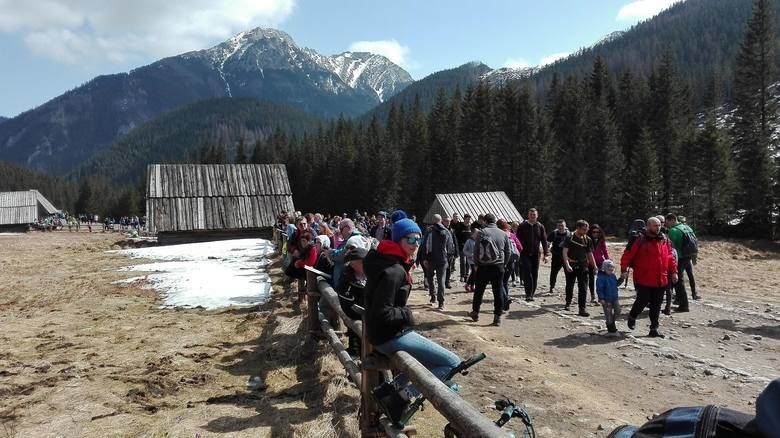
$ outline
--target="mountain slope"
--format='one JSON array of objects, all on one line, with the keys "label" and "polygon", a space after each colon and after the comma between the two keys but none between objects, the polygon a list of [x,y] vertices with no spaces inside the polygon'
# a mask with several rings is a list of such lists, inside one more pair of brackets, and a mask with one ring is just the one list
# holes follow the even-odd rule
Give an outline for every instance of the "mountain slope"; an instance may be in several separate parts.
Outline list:
[{"label": "mountain slope", "polygon": [[397,94],[368,112],[361,117],[362,120],[368,120],[375,115],[381,120],[385,119],[392,105],[410,107],[413,103],[416,95],[419,95],[422,106],[426,110],[432,107],[437,93],[440,88],[444,89],[447,94],[452,94],[457,87],[463,90],[468,86],[475,83],[485,75],[493,71],[489,66],[479,62],[470,62],[455,68],[441,71],[432,74],[409,85]]},{"label": "mountain slope", "polygon": [[316,128],[320,122],[318,118],[283,104],[246,98],[222,98],[197,102],[165,113],[143,124],[105,148],[74,172],[74,176],[99,175],[109,181],[124,183],[135,181],[143,175],[148,163],[166,163],[191,162],[201,146],[224,145],[231,158],[235,152],[235,148],[240,141],[244,141],[247,154],[251,155],[255,140],[269,136],[278,129],[289,134],[299,134]]},{"label": "mountain slope", "polygon": [[278,30],[258,28],[240,34],[214,47],[164,59],[126,73],[101,76],[38,107],[0,124],[0,159],[21,163],[38,170],[60,174],[67,173],[105,146],[160,113],[200,100],[224,97],[252,97],[285,103],[305,111],[324,116],[356,115],[366,111],[413,81],[407,73],[380,55],[342,53],[328,58],[309,49],[298,47],[289,35]]}]

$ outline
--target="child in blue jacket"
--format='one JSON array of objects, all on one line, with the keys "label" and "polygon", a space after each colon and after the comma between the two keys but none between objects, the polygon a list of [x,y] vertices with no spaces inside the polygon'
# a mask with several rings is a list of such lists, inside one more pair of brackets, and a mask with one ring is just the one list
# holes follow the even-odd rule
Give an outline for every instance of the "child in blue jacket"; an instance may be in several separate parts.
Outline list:
[{"label": "child in blue jacket", "polygon": [[614,262],[608,259],[603,261],[597,277],[596,287],[599,303],[603,306],[608,333],[612,334],[618,332],[615,323],[620,314],[620,306],[618,300],[618,280],[615,274],[615,267]]}]

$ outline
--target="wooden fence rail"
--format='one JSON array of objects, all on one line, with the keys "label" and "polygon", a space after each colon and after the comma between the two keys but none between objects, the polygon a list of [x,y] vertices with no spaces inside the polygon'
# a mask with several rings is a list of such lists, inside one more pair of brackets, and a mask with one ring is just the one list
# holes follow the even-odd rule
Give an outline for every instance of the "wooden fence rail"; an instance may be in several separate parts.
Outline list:
[{"label": "wooden fence rail", "polygon": [[[375,352],[365,335],[362,322],[353,320],[347,316],[341,307],[337,294],[325,279],[307,269],[307,292],[309,311],[309,327],[311,335],[325,338],[333,349],[352,380],[361,389],[361,409],[360,428],[362,437],[374,437],[385,436],[397,438],[403,438],[417,434],[415,428],[408,426],[401,430],[392,425],[391,421],[382,415],[375,404],[370,391],[380,383],[380,376],[389,377],[389,368],[404,373],[435,409],[441,413],[460,433],[461,437],[504,437],[508,435],[481,413],[452,390],[409,354],[405,352],[398,352],[387,358]],[[349,356],[339,338],[336,325],[339,320],[360,336],[362,340],[361,359],[359,364]]]}]

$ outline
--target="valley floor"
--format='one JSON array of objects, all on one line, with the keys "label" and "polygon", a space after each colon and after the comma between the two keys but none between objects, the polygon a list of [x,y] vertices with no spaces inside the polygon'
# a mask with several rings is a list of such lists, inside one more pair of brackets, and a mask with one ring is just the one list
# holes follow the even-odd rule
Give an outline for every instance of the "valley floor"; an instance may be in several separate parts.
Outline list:
[{"label": "valley floor", "polygon": [[[277,270],[270,300],[265,305],[216,311],[159,309],[159,298],[139,283],[110,284],[138,273],[118,272],[118,268],[132,263],[121,255],[104,252],[124,244],[119,234],[59,232],[0,237],[0,437],[10,436],[358,436],[356,414],[359,400],[339,364],[324,345],[305,344],[306,328],[290,294],[282,288]],[[420,330],[465,357],[481,350],[489,357],[459,381],[463,396],[492,418],[492,400],[504,396],[526,404],[541,437],[605,436],[613,427],[626,422],[640,425],[648,416],[674,406],[716,403],[747,412],[754,410],[753,401],[769,379],[780,377],[780,250],[776,244],[718,240],[703,242],[696,276],[703,299],[692,303],[690,313],[662,317],[661,330],[670,336],[662,340],[648,339],[646,313],[630,334],[621,320],[621,337],[605,338],[600,307],[589,307],[590,319],[562,311],[562,273],[557,294],[515,304],[500,328],[489,326],[491,302],[487,298],[480,323],[466,318],[472,297],[459,285],[448,291],[447,310],[440,312],[427,305],[427,293],[415,287],[411,301]],[[440,436],[445,421],[430,407],[413,418],[420,437]],[[634,291],[620,289],[624,313],[628,312]],[[548,290],[548,266],[541,266],[540,291]],[[258,376],[261,390],[247,390],[247,380]],[[612,245],[613,258],[619,258],[620,245]],[[511,295],[522,296],[520,288],[512,288]]]}]

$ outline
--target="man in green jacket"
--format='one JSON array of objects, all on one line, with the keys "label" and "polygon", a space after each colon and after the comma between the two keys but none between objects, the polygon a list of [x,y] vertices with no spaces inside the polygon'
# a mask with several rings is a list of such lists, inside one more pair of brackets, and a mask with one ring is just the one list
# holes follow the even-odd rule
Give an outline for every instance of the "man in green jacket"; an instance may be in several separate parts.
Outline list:
[{"label": "man in green jacket", "polygon": [[679,280],[675,286],[676,296],[678,306],[676,312],[689,312],[689,307],[688,298],[683,278],[683,274],[687,271],[691,288],[693,299],[698,299],[695,289],[695,281],[692,274],[692,266],[696,263],[697,253],[697,245],[694,231],[687,225],[678,221],[677,215],[670,213],[665,216],[665,224],[668,231],[668,236],[672,243],[676,251],[678,259],[677,270]]}]

